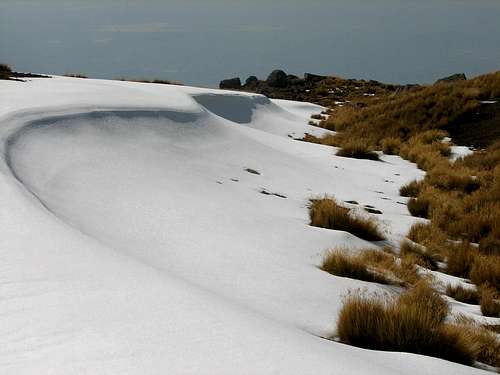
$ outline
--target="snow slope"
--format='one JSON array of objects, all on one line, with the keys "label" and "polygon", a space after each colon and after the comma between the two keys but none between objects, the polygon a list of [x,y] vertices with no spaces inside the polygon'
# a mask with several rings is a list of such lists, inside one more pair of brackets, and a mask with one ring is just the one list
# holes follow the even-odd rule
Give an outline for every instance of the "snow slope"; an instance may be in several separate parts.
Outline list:
[{"label": "snow slope", "polygon": [[[423,174],[411,164],[393,156],[384,156],[382,163],[334,157],[332,148],[297,141],[305,132],[320,135],[323,130],[306,125],[309,114],[321,111],[320,107],[302,103],[269,100],[264,96],[188,87],[66,78],[34,79],[25,83],[0,81],[0,257],[0,374],[431,374],[472,374],[484,371],[414,354],[367,351],[323,339],[334,333],[336,315],[346,292],[360,287],[373,291],[391,291],[390,287],[332,276],[317,269],[325,250],[341,244],[355,248],[384,245],[368,243],[344,232],[308,227],[308,198],[326,194],[375,206],[391,242],[396,244],[413,222],[397,192],[401,185]],[[247,167],[261,174],[248,173]]]}]

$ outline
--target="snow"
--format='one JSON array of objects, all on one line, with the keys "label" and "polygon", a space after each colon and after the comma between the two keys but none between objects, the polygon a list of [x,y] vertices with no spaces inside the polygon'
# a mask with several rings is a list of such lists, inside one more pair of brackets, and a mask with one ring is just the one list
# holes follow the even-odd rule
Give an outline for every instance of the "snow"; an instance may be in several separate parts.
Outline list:
[{"label": "snow", "polygon": [[[414,221],[397,191],[401,185],[424,174],[413,165],[394,156],[383,156],[381,162],[336,157],[330,147],[292,140],[307,133],[321,135],[325,130],[306,125],[311,114],[321,112],[321,106],[265,98],[259,95],[189,87],[56,77],[18,82],[0,81],[0,209],[1,303],[0,308],[0,374],[325,374],[473,374],[485,371],[413,354],[369,351],[323,339],[334,334],[336,315],[348,290],[391,291],[389,287],[333,276],[317,269],[325,250],[342,244],[354,249],[386,243],[368,243],[347,233],[308,226],[308,199],[330,193],[341,200],[356,200],[361,206],[369,204],[384,212],[377,216],[388,235],[388,243],[397,244]],[[248,173],[246,167],[258,171],[260,175]],[[286,196],[264,195],[261,190]]]},{"label": "snow", "polygon": [[455,145],[450,147],[451,151],[450,159],[454,161],[460,158],[462,158],[471,154],[475,151],[471,150],[468,146],[455,146]]}]

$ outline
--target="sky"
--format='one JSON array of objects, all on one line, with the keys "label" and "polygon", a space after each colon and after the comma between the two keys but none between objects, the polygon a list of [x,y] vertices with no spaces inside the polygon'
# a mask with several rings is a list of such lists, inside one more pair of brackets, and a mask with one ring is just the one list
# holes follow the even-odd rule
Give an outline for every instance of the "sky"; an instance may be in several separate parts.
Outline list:
[{"label": "sky", "polygon": [[194,85],[215,87],[221,79],[238,76],[244,79],[252,74],[264,78],[275,68],[299,75],[308,72],[377,80],[394,83],[425,83],[453,73],[462,72],[472,76],[500,69],[500,1],[496,0],[278,0],[163,0],[137,1],[115,0],[37,0],[0,0],[0,61],[12,65],[16,70],[58,74],[77,72],[96,78],[130,78],[171,79]]}]

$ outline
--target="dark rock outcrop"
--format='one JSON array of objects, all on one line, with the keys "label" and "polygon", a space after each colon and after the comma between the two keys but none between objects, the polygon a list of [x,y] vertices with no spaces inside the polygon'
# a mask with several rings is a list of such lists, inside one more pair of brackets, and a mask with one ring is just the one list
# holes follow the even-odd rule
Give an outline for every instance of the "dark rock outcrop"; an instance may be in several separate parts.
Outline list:
[{"label": "dark rock outcrop", "polygon": [[257,84],[259,80],[258,79],[256,76],[250,76],[246,79],[245,84],[245,86],[249,86]]},{"label": "dark rock outcrop", "polygon": [[241,87],[241,81],[239,77],[235,77],[237,78],[226,79],[221,81],[219,85],[220,89],[240,89]]},{"label": "dark rock outcrop", "polygon": [[318,82],[327,78],[326,76],[318,75],[310,73],[305,73],[304,76],[304,80],[307,82]]},{"label": "dark rock outcrop", "polygon": [[436,83],[445,83],[459,81],[464,81],[467,79],[465,74],[463,73],[459,73],[446,77],[442,78],[437,80]]},{"label": "dark rock outcrop", "polygon": [[286,87],[288,83],[288,77],[286,73],[284,71],[280,70],[274,70],[268,77],[266,81],[267,84],[271,87]]}]

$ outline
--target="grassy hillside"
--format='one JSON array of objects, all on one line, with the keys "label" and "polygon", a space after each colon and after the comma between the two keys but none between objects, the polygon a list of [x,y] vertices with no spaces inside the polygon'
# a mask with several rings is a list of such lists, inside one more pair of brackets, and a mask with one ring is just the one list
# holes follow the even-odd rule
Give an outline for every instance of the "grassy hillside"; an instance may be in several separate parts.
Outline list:
[{"label": "grassy hillside", "polygon": [[500,96],[500,72],[481,76],[471,80],[437,84],[430,86],[421,87],[394,95],[387,95],[362,108],[354,105],[349,105],[336,109],[334,116],[324,123],[325,128],[340,131],[344,134],[337,139],[348,138],[363,138],[367,144],[373,147],[381,147],[386,138],[396,138],[402,141],[407,141],[413,136],[427,130],[435,129],[452,130],[460,128],[464,122],[470,122],[474,120],[474,114],[481,108],[491,104],[481,104],[485,101],[498,100]]},{"label": "grassy hillside", "polygon": [[[434,258],[444,260],[445,266],[441,271],[457,276],[467,278],[477,285],[483,314],[493,316],[500,316],[500,126],[496,111],[500,97],[500,71],[470,80],[437,84],[390,95],[382,95],[367,102],[361,107],[351,102],[339,107],[333,103],[330,117],[321,121],[318,125],[337,132],[335,136],[328,135],[321,139],[309,136],[305,140],[341,147],[338,155],[347,156],[355,143],[358,156],[368,158],[376,149],[388,154],[396,154],[417,164],[419,168],[428,171],[423,181],[414,181],[401,189],[401,195],[409,197],[408,210],[412,215],[428,219],[428,224],[419,224],[413,227],[408,236],[411,240],[424,246],[425,251]],[[462,139],[480,139],[487,148],[453,162],[449,157],[451,152],[450,145],[445,137],[454,134],[461,134]]]}]

